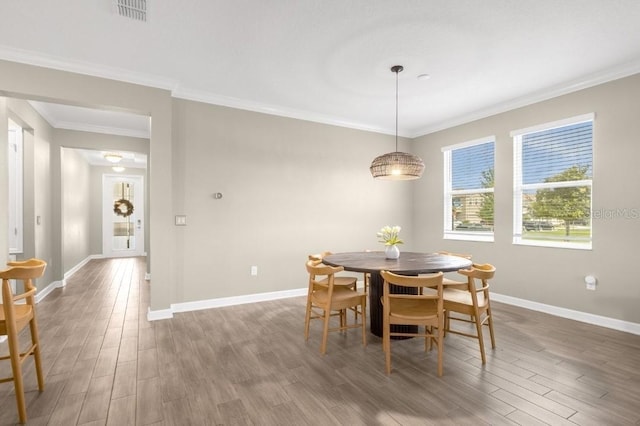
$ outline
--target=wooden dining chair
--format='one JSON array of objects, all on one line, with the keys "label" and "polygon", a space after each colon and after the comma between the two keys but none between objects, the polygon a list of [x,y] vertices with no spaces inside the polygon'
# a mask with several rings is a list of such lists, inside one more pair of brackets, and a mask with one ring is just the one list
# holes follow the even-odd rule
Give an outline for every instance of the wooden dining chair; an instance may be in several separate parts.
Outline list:
[{"label": "wooden dining chair", "polygon": [[[385,353],[386,374],[391,374],[391,337],[397,336],[410,337],[425,337],[425,351],[430,351],[433,342],[437,347],[437,376],[443,376],[443,336],[445,317],[443,303],[443,287],[442,282],[443,272],[428,275],[412,276],[398,275],[388,271],[380,271],[384,280],[383,289],[383,349]],[[413,333],[405,331],[399,332],[393,332],[391,326],[395,324],[402,325],[417,325],[417,332]],[[408,292],[412,292],[417,294],[396,294],[390,292],[390,285],[410,288]],[[434,289],[427,294],[418,294],[417,290],[424,287]]]},{"label": "wooden dining chair", "polygon": [[[453,279],[449,277],[445,276],[443,279],[443,284],[444,288],[451,288],[463,290],[467,289],[467,280],[461,280],[463,281]],[[460,257],[470,260],[472,259],[472,255],[470,254],[457,253],[445,251],[439,251],[438,254],[453,256]]]},{"label": "wooden dining chair", "polygon": [[[9,356],[0,356],[0,360],[10,360],[12,372],[12,376],[0,379],[0,383],[13,381],[15,389],[19,419],[21,423],[25,423],[27,418],[22,370],[22,365],[29,356],[33,356],[34,360],[39,391],[44,391],[44,381],[42,371],[35,302],[34,296],[36,292],[33,280],[42,276],[46,267],[46,262],[38,259],[32,259],[25,261],[8,262],[8,269],[0,271],[0,277],[2,281],[2,303],[0,307],[0,335],[7,335]],[[20,348],[19,334],[28,324],[31,337],[31,346],[23,353]],[[18,280],[23,282],[23,292],[14,294],[10,280]],[[24,302],[16,303],[23,300]]]},{"label": "wooden dining chair", "polygon": [[[340,275],[334,277],[334,285],[339,286],[343,286],[349,288],[353,290],[357,290],[357,277],[351,276]],[[329,251],[325,251],[323,252],[309,255],[307,259],[312,260],[318,264],[322,263],[323,258],[333,253]],[[359,313],[358,309],[351,309],[354,313],[356,321]],[[367,284],[365,280],[365,293]],[[326,285],[327,280],[325,277],[324,281]],[[347,317],[343,317],[342,320],[344,321]]]},{"label": "wooden dining chair", "polygon": [[[344,286],[356,290],[357,288],[357,277],[350,276],[346,276],[342,275],[343,276],[336,276],[334,279],[334,284],[337,286]],[[333,253],[329,251],[325,251],[317,254],[312,254],[308,256],[308,259],[316,262],[317,264],[322,263],[323,258]]]},{"label": "wooden dining chair", "polygon": [[[320,318],[323,322],[323,331],[320,352],[325,355],[327,346],[328,332],[333,331],[342,331],[353,328],[361,328],[362,336],[362,344],[366,347],[366,296],[364,292],[343,286],[335,285],[336,274],[344,270],[344,267],[333,267],[308,259],[306,266],[309,276],[309,282],[305,321],[305,341],[309,339],[310,320]],[[358,309],[359,313],[353,323],[349,324],[344,313],[348,309]],[[340,323],[338,327],[331,327],[330,321],[331,317],[336,315],[340,317]]]},{"label": "wooden dining chair", "polygon": [[[486,359],[482,327],[489,326],[492,348],[496,347],[490,301],[488,281],[494,277],[496,268],[490,264],[473,264],[471,268],[459,270],[458,273],[467,278],[467,289],[461,289],[446,287],[443,294],[446,313],[445,328],[445,333],[453,333],[477,339],[479,342],[482,364],[486,364]],[[475,324],[475,333],[469,331],[451,327],[451,320],[462,322]],[[450,316],[452,311],[466,316]]]}]

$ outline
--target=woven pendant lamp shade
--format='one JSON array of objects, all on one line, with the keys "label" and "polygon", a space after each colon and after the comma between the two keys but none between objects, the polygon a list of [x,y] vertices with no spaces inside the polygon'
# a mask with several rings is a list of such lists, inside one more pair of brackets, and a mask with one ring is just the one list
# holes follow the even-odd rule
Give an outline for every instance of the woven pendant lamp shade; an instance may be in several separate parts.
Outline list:
[{"label": "woven pendant lamp shade", "polygon": [[388,180],[411,180],[420,178],[425,168],[424,162],[417,156],[412,154],[396,151],[379,156],[374,159],[370,167],[371,174],[374,178]]},{"label": "woven pendant lamp shade", "polygon": [[373,177],[377,179],[390,180],[411,180],[418,179],[422,176],[425,166],[421,158],[412,154],[397,151],[398,145],[398,73],[404,70],[401,65],[396,65],[391,68],[392,72],[396,73],[396,131],[395,133],[396,151],[392,152],[376,157],[371,164],[370,171]]}]

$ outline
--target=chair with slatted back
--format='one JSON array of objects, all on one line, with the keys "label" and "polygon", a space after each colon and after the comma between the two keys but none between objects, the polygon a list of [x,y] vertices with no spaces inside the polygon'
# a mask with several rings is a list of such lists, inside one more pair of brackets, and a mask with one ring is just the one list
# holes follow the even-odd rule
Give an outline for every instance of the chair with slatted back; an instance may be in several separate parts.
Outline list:
[{"label": "chair with slatted back", "polygon": [[[391,374],[391,337],[397,336],[406,337],[425,337],[425,351],[430,350],[432,342],[436,344],[438,352],[437,370],[440,377],[443,373],[443,334],[445,317],[443,305],[443,297],[442,272],[428,275],[410,276],[398,275],[388,271],[380,271],[384,280],[383,289],[383,349],[385,353],[386,374]],[[395,332],[390,329],[393,324],[402,325],[418,325],[416,333],[406,331]],[[399,294],[390,292],[390,285],[410,288],[409,292],[416,294]],[[420,287],[432,290],[426,294],[417,294]]]},{"label": "chair with slatted back", "polygon": [[[309,282],[305,321],[305,340],[309,339],[310,320],[320,318],[323,322],[323,332],[320,350],[322,354],[326,353],[327,340],[329,331],[342,331],[353,328],[361,328],[362,336],[362,342],[366,347],[366,296],[364,292],[343,286],[335,285],[336,274],[344,270],[344,267],[333,267],[308,259],[306,266],[309,276]],[[351,308],[358,309],[359,313],[353,324],[348,324],[343,312]],[[331,317],[336,315],[340,317],[340,323],[338,327],[331,327],[330,321]]]},{"label": "chair with slatted back", "polygon": [[[445,288],[443,295],[444,299],[444,307],[446,311],[445,333],[452,333],[474,338],[478,340],[483,364],[487,363],[486,359],[482,327],[489,326],[492,348],[496,347],[490,302],[488,281],[494,277],[496,268],[490,264],[473,264],[471,268],[457,271],[467,278],[467,289]],[[467,323],[475,324],[475,334],[467,330],[451,328],[451,320]],[[452,311],[470,317],[451,316]]]},{"label": "chair with slatted back", "polygon": [[[46,267],[46,262],[38,259],[31,259],[26,261],[9,262],[7,269],[0,271],[0,277],[2,281],[2,303],[0,307],[0,335],[7,335],[9,356],[0,356],[0,360],[10,360],[12,372],[12,376],[0,379],[0,383],[13,381],[15,389],[19,419],[21,423],[25,423],[27,418],[22,370],[22,365],[28,357],[32,355],[34,359],[39,391],[44,391],[44,380],[42,371],[35,302],[34,296],[36,291],[33,280],[42,276]],[[19,333],[29,325],[31,337],[31,346],[25,351],[21,353],[19,338]],[[22,281],[23,287],[23,292],[14,294],[11,285],[10,280]],[[23,300],[24,302],[16,303]]]}]

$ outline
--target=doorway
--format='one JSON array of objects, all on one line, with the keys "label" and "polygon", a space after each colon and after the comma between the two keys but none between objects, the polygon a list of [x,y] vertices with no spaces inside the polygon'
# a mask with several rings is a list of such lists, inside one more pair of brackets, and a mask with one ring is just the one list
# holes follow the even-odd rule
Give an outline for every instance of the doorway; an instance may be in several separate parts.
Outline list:
[{"label": "doorway", "polygon": [[144,182],[142,176],[130,175],[103,175],[103,256],[110,257],[143,256],[145,252],[144,243]]}]

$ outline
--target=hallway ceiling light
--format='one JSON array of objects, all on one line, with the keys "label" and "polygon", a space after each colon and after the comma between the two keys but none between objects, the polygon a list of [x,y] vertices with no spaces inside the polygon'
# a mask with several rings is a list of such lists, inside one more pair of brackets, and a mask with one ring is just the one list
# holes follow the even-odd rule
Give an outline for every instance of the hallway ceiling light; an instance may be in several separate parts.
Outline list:
[{"label": "hallway ceiling light", "polygon": [[117,153],[104,153],[103,156],[106,160],[112,163],[117,163],[121,161],[123,156]]},{"label": "hallway ceiling light", "polygon": [[391,68],[392,72],[396,73],[396,130],[395,135],[396,151],[379,156],[374,159],[370,167],[371,174],[375,179],[392,180],[410,180],[417,179],[421,177],[425,167],[424,163],[421,158],[415,155],[398,151],[398,73],[404,70],[402,65],[396,65]]},{"label": "hallway ceiling light", "polygon": [[114,166],[113,165],[112,170],[116,172],[121,172],[125,170],[125,167],[121,166]]}]

